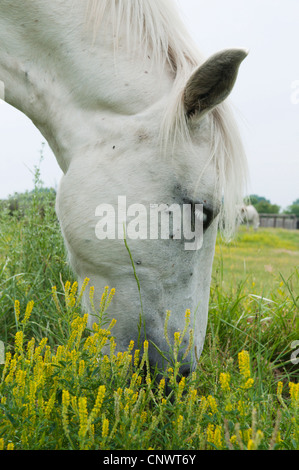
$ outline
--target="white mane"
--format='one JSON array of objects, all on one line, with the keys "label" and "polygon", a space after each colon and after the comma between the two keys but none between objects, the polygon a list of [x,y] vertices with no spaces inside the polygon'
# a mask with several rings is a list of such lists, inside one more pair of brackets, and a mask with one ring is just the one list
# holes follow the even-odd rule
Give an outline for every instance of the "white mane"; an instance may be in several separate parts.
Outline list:
[{"label": "white mane", "polygon": [[[116,48],[121,26],[125,26],[127,43],[133,52],[137,46],[143,50],[146,58],[150,50],[151,57],[163,67],[168,63],[174,75],[174,83],[161,128],[161,140],[165,149],[171,141],[174,147],[178,141],[185,140],[188,144],[190,137],[183,101],[184,87],[193,70],[205,61],[187,31],[172,0],[88,0],[87,9],[88,20],[94,29],[95,35],[108,14],[112,20],[113,32]],[[212,118],[211,139],[211,156],[210,160],[214,162],[218,177],[216,193],[222,194],[223,202],[220,220],[220,225],[224,233],[229,236],[235,230],[239,213],[236,206],[243,202],[247,173],[247,164],[243,147],[233,114],[227,102],[216,107],[211,113]]]}]

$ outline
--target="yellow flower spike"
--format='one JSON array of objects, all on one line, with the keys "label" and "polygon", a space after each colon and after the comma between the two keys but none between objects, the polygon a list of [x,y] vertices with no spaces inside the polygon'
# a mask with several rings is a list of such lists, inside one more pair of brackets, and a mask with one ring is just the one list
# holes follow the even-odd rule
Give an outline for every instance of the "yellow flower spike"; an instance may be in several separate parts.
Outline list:
[{"label": "yellow flower spike", "polygon": [[214,442],[215,446],[219,449],[221,449],[223,445],[222,434],[222,427],[218,425],[215,430],[214,435]]},{"label": "yellow flower spike", "polygon": [[75,297],[77,292],[78,287],[78,283],[79,282],[75,281],[72,286],[71,289],[70,295],[73,297]]},{"label": "yellow flower spike", "polygon": [[102,314],[105,310],[106,301],[108,296],[109,286],[106,286],[104,289],[104,291],[101,298],[100,305],[100,311]]},{"label": "yellow flower spike", "polygon": [[179,415],[178,419],[177,420],[177,432],[178,436],[180,436],[182,432],[183,425],[184,419],[182,415]]},{"label": "yellow flower spike", "polygon": [[255,447],[254,441],[251,439],[249,439],[247,447],[247,450],[256,450]]},{"label": "yellow flower spike", "polygon": [[22,331],[18,331],[15,335],[15,349],[17,353],[22,354],[23,350],[23,342],[24,336]]},{"label": "yellow flower spike", "polygon": [[[206,436],[208,443],[213,444],[214,442],[214,428],[215,426],[213,424],[209,423],[206,430]],[[210,449],[210,446],[209,447]]]},{"label": "yellow flower spike", "polygon": [[161,379],[158,387],[160,394],[163,394],[165,389],[165,379],[163,379],[165,378]]},{"label": "yellow flower spike", "polygon": [[77,299],[77,305],[79,305],[82,299],[84,293],[88,284],[90,281],[90,279],[89,278],[85,278],[81,287],[80,292]]},{"label": "yellow flower spike", "polygon": [[8,369],[9,369],[11,358],[11,353],[9,352],[7,352],[5,356],[5,362],[2,374],[2,379],[3,381],[6,374]]},{"label": "yellow flower spike", "polygon": [[99,416],[103,403],[105,397],[106,391],[106,387],[104,386],[100,386],[98,390],[97,398],[96,399],[95,404],[91,412],[90,417],[89,419],[90,423],[97,417]]},{"label": "yellow flower spike", "polygon": [[115,288],[112,288],[109,294],[108,298],[106,302],[105,310],[107,310],[111,302],[112,301],[116,291]]},{"label": "yellow flower spike", "polygon": [[281,399],[282,395],[283,387],[283,382],[279,381],[281,382],[278,382],[277,387],[277,395],[278,399]]},{"label": "yellow flower spike", "polygon": [[250,357],[248,352],[244,350],[238,354],[239,370],[244,379],[246,379],[250,378],[251,374],[250,369]]},{"label": "yellow flower spike", "polygon": [[55,404],[56,394],[56,392],[54,392],[51,396],[47,403],[45,407],[44,414],[45,412],[45,417],[46,419],[50,419],[50,416]]},{"label": "yellow flower spike", "polygon": [[115,325],[116,325],[117,321],[116,319],[112,319],[112,320],[109,326],[108,327],[108,331],[112,330]]},{"label": "yellow flower spike", "polygon": [[66,281],[64,288],[65,296],[65,302],[68,307],[69,304],[69,293],[71,285],[70,281]]},{"label": "yellow flower spike", "polygon": [[249,378],[244,385],[244,389],[248,389],[252,388],[253,384],[254,384],[254,380],[253,378]]},{"label": "yellow flower spike", "polygon": [[28,321],[32,312],[34,304],[34,301],[29,301],[26,307],[24,318],[23,317],[22,323],[25,325]]},{"label": "yellow flower spike", "polygon": [[77,397],[75,396],[71,396],[71,406],[74,412],[77,413],[78,411],[78,404]]},{"label": "yellow flower spike", "polygon": [[79,397],[78,400],[79,419],[79,423],[80,423],[78,435],[80,439],[84,439],[86,435],[88,428],[88,419],[87,402],[87,398],[85,397]]},{"label": "yellow flower spike", "polygon": [[107,438],[109,430],[109,420],[105,418],[103,419],[102,430],[102,437],[103,439]]},{"label": "yellow flower spike", "polygon": [[139,364],[140,352],[140,350],[135,350],[134,357],[134,367],[137,368]]},{"label": "yellow flower spike", "polygon": [[230,392],[230,382],[231,378],[229,373],[221,373],[220,376],[219,381],[220,379],[221,389],[225,392]]},{"label": "yellow flower spike", "polygon": [[95,290],[94,286],[90,286],[89,295],[89,299],[93,312],[96,313],[96,311],[94,303],[94,296]]},{"label": "yellow flower spike", "polygon": [[2,438],[0,438],[0,450],[4,450],[4,439]]},{"label": "yellow flower spike", "polygon": [[9,372],[6,378],[5,379],[5,383],[9,383],[13,381],[13,377],[16,369],[17,363],[17,362],[16,358],[12,358],[9,365]]},{"label": "yellow flower spike", "polygon": [[68,413],[68,409],[70,404],[70,395],[68,391],[64,390],[62,392],[62,422],[63,428],[66,434],[68,435],[69,433],[68,425],[69,425]]},{"label": "yellow flower spike", "polygon": [[84,375],[85,369],[85,362],[86,361],[82,360],[79,362],[79,366],[78,373],[79,377],[82,377]]},{"label": "yellow flower spike", "polygon": [[33,358],[35,342],[35,338],[33,338],[28,342],[27,347],[27,356],[26,354],[27,359],[31,362],[32,358]]},{"label": "yellow flower spike", "polygon": [[217,403],[214,397],[210,395],[210,396],[207,397],[207,400],[213,414],[217,413],[218,409]]},{"label": "yellow flower spike", "polygon": [[299,383],[296,384],[292,382],[290,382],[289,385],[289,391],[291,399],[292,406],[294,406],[294,408],[297,404],[299,399]]},{"label": "yellow flower spike", "polygon": [[189,343],[187,347],[183,357],[182,360],[184,361],[187,357],[194,343],[194,331],[195,330],[191,329],[189,335]]},{"label": "yellow flower spike", "polygon": [[20,314],[20,304],[19,300],[15,300],[14,306],[15,316],[16,316],[17,322],[19,322]]},{"label": "yellow flower spike", "polygon": [[14,445],[12,442],[7,445],[7,450],[14,450]]},{"label": "yellow flower spike", "polygon": [[57,292],[57,288],[58,287],[54,286],[52,288],[52,297],[57,310],[60,313],[62,313],[58,298]]},{"label": "yellow flower spike", "polygon": [[186,378],[184,377],[183,376],[178,386],[177,402],[178,400],[179,402],[181,398],[184,390],[185,388],[186,382]]},{"label": "yellow flower spike", "polygon": [[187,332],[188,328],[190,324],[190,321],[191,313],[190,309],[187,309],[185,313],[185,323],[184,330],[183,330],[181,339],[183,339],[185,335]]},{"label": "yellow flower spike", "polygon": [[174,336],[175,345],[178,345],[178,347],[181,343],[181,334],[180,332],[176,332],[175,331]]}]

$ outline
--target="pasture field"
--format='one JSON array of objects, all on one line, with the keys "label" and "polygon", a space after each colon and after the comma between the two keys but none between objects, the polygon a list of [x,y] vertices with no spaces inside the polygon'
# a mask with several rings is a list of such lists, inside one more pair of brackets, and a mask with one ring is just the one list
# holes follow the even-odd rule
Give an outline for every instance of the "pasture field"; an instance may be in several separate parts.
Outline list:
[{"label": "pasture field", "polygon": [[[241,227],[235,239],[229,244],[218,238],[214,264],[208,328],[205,346],[195,371],[190,378],[179,377],[177,357],[184,329],[189,327],[187,310],[181,333],[175,336],[172,352],[173,359],[165,378],[155,384],[149,372],[147,351],[150,344],[140,345],[140,352],[134,353],[132,343],[123,354],[116,354],[113,336],[113,314],[109,315],[109,304],[113,313],[113,285],[106,289],[100,306],[95,306],[101,324],[91,333],[86,326],[86,317],[80,307],[81,294],[66,261],[66,255],[55,214],[52,193],[41,199],[36,189],[22,217],[4,210],[0,213],[0,339],[4,344],[6,355],[0,366],[0,449],[100,449],[153,450],[299,449],[299,401],[298,366],[294,352],[299,339],[298,322],[299,290],[299,233],[280,230],[261,230],[257,232]],[[110,354],[99,361],[104,343],[110,343]],[[172,386],[170,397],[166,392],[166,380]],[[84,288],[89,289],[92,299],[93,291],[87,280]]]}]

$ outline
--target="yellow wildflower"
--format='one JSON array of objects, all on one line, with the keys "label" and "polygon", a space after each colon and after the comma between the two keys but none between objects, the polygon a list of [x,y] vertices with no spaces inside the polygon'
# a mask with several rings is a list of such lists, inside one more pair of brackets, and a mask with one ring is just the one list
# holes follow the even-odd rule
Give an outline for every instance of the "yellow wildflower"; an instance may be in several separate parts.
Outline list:
[{"label": "yellow wildflower", "polygon": [[161,379],[159,385],[158,389],[159,389],[160,394],[163,394],[165,389],[165,379]]},{"label": "yellow wildflower", "polygon": [[208,443],[210,443],[212,444],[214,440],[214,425],[210,423],[209,423],[207,428],[206,431],[206,435]]},{"label": "yellow wildflower", "polygon": [[109,420],[105,418],[103,419],[102,432],[102,438],[104,439],[108,436],[109,428]]},{"label": "yellow wildflower", "polygon": [[68,423],[69,425],[68,414],[68,410],[70,403],[70,395],[68,391],[64,390],[63,389],[62,396],[62,422],[63,428],[66,434],[69,434]]},{"label": "yellow wildflower", "polygon": [[88,428],[88,419],[87,402],[87,398],[85,397],[79,397],[78,399],[79,419],[80,424],[79,431],[78,436],[79,434],[79,438],[83,439],[85,436],[87,432]]},{"label": "yellow wildflower", "polygon": [[207,397],[207,400],[213,414],[217,413],[218,410],[217,403],[214,397],[210,395],[210,396]]},{"label": "yellow wildflower", "polygon": [[299,399],[299,383],[296,384],[292,382],[290,382],[289,385],[289,389],[291,400],[292,405],[295,407]]},{"label": "yellow wildflower", "polygon": [[181,334],[180,332],[176,332],[174,333],[174,337],[175,347],[176,347],[180,346],[181,342]]},{"label": "yellow wildflower", "polygon": [[249,378],[244,385],[245,390],[246,389],[250,389],[253,385],[254,384],[254,380],[253,378]]},{"label": "yellow wildflower", "polygon": [[78,373],[79,377],[82,377],[84,375],[85,367],[85,361],[83,360],[82,359],[79,363],[79,368]]},{"label": "yellow wildflower", "polygon": [[281,382],[278,382],[277,387],[277,397],[280,398],[281,398],[283,387],[283,382],[279,381]]},{"label": "yellow wildflower", "polygon": [[0,450],[4,450],[4,439],[2,438],[0,438]]},{"label": "yellow wildflower", "polygon": [[25,325],[28,321],[32,312],[34,304],[34,301],[29,301],[26,307],[24,318],[23,317],[22,323]]},{"label": "yellow wildflower", "polygon": [[103,385],[99,387],[97,396],[94,407],[93,408],[90,417],[90,421],[96,417],[99,416],[103,402],[105,397],[106,391],[106,387]]},{"label": "yellow wildflower", "polygon": [[100,311],[102,314],[105,310],[106,300],[107,300],[109,287],[107,285],[104,289],[104,291],[101,298],[100,305]]},{"label": "yellow wildflower", "polygon": [[241,375],[246,379],[250,378],[251,374],[250,369],[250,357],[248,352],[243,350],[243,351],[238,354],[239,368]]},{"label": "yellow wildflower", "polygon": [[45,412],[45,416],[48,420],[50,417],[50,415],[54,407],[56,395],[55,391],[51,396],[47,403],[47,404],[44,411]]},{"label": "yellow wildflower", "polygon": [[16,352],[20,353],[21,354],[23,350],[23,333],[22,331],[18,331],[15,335],[15,346]]},{"label": "yellow wildflower", "polygon": [[229,373],[221,373],[220,376],[219,381],[220,379],[221,389],[225,392],[230,392],[230,380],[231,378]]},{"label": "yellow wildflower", "polygon": [[178,419],[177,420],[177,432],[178,436],[180,436],[182,432],[183,423],[184,419],[182,415],[179,415]]},{"label": "yellow wildflower", "polygon": [[85,278],[80,290],[80,292],[77,299],[77,306],[80,303],[87,286],[90,280],[89,278]]},{"label": "yellow wildflower", "polygon": [[11,441],[7,446],[7,450],[14,450],[14,445]]},{"label": "yellow wildflower", "polygon": [[222,448],[223,444],[222,437],[222,427],[218,425],[217,425],[215,430],[214,433],[214,438],[213,442],[218,449]]},{"label": "yellow wildflower", "polygon": [[20,304],[19,300],[15,300],[14,307],[15,315],[18,323],[19,320],[20,314]]}]

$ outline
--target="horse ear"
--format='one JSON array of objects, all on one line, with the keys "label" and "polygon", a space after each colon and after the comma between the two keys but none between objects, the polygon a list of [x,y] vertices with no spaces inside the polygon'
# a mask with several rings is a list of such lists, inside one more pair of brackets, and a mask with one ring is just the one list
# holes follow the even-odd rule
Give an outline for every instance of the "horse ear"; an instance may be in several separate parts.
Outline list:
[{"label": "horse ear", "polygon": [[187,82],[184,93],[184,103],[187,116],[190,117],[196,113],[201,114],[210,110],[219,104],[228,97],[231,92],[236,81],[240,64],[244,60],[248,53],[247,51],[240,49],[230,49],[218,53],[209,58],[204,64],[198,67]]}]

